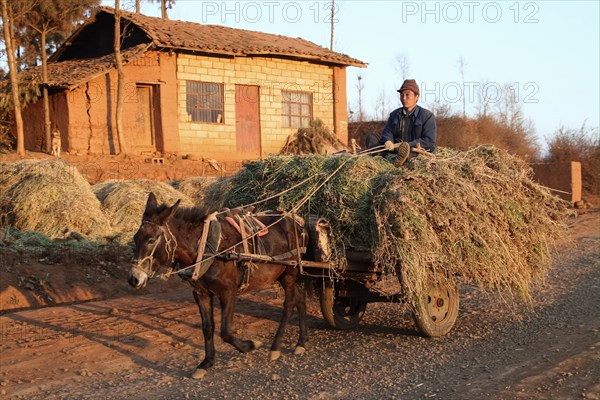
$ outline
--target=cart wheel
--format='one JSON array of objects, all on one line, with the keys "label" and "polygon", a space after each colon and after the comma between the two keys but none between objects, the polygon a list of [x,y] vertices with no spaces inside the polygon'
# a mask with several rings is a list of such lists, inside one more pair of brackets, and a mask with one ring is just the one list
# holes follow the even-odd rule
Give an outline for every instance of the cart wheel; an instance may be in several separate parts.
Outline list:
[{"label": "cart wheel", "polygon": [[416,308],[413,313],[416,324],[421,333],[429,337],[437,337],[445,335],[451,330],[455,323],[458,315],[459,305],[459,295],[458,288],[455,281],[447,285],[437,286],[429,286],[427,293],[421,299],[417,299]]},{"label": "cart wheel", "polygon": [[327,323],[334,328],[342,330],[349,330],[357,327],[364,315],[367,304],[366,302],[351,298],[335,298],[334,288],[330,285],[325,285],[322,290],[320,300],[322,314]]}]

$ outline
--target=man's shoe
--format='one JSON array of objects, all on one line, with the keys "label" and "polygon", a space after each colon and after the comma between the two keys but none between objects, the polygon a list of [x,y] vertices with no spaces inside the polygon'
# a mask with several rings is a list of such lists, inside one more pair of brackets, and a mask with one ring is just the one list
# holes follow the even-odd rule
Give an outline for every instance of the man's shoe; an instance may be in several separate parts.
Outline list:
[{"label": "man's shoe", "polygon": [[406,161],[408,159],[410,152],[410,146],[407,142],[403,142],[399,144],[397,151],[398,155],[394,163],[395,166],[398,167],[402,166]]}]

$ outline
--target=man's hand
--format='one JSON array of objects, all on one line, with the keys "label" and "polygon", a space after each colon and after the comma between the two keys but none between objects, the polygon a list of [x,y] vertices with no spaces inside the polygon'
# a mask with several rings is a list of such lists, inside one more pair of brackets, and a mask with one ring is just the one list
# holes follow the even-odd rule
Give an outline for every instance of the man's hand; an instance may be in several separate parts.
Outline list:
[{"label": "man's hand", "polygon": [[387,151],[391,151],[394,150],[394,146],[393,142],[388,140],[384,144],[384,146]]}]

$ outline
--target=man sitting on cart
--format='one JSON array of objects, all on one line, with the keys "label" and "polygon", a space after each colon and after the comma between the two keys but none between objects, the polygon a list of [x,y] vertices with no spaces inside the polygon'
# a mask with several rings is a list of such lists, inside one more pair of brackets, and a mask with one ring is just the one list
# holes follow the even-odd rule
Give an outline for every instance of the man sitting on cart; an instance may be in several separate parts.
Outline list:
[{"label": "man sitting on cart", "polygon": [[434,152],[436,144],[436,123],[434,114],[430,111],[417,105],[420,93],[419,87],[414,79],[406,79],[398,90],[402,106],[391,113],[383,130],[379,136],[373,133],[368,135],[366,141],[367,148],[384,145],[387,151],[384,157],[393,162],[397,166],[403,165],[410,155],[419,151]]}]

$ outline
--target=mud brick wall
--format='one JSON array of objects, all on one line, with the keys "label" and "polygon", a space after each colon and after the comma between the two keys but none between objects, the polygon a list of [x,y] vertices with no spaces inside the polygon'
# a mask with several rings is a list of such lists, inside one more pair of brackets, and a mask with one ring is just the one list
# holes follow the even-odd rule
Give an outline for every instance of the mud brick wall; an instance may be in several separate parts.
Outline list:
[{"label": "mud brick wall", "polygon": [[553,193],[570,202],[575,203],[581,201],[582,197],[582,185],[581,162],[572,161],[574,162],[554,163],[542,163],[532,164],[535,180],[547,187],[555,190]]},{"label": "mud brick wall", "polygon": [[[236,85],[259,86],[260,157],[265,157],[279,151],[296,128],[284,128],[282,121],[282,91],[309,92],[313,95],[312,112],[313,118],[322,120],[345,144],[348,140],[346,78],[346,68],[294,60],[266,57],[223,57],[167,52],[149,51],[142,57],[125,66],[123,122],[126,143],[130,153],[136,155],[152,151],[167,153],[192,154],[208,159],[240,161],[247,159],[237,154],[236,137]],[[51,123],[61,131],[63,151],[75,154],[117,154],[120,150],[116,127],[116,102],[117,70],[111,70],[69,90],[58,90],[51,94]],[[187,80],[224,84],[224,110],[223,123],[209,123],[191,122],[186,110],[186,84]],[[142,147],[134,134],[138,129],[139,106],[135,88],[140,85],[152,86],[154,110],[153,125],[154,145]],[[28,107],[24,113],[26,148],[30,150],[41,150],[43,143],[43,108],[41,99]]]}]

